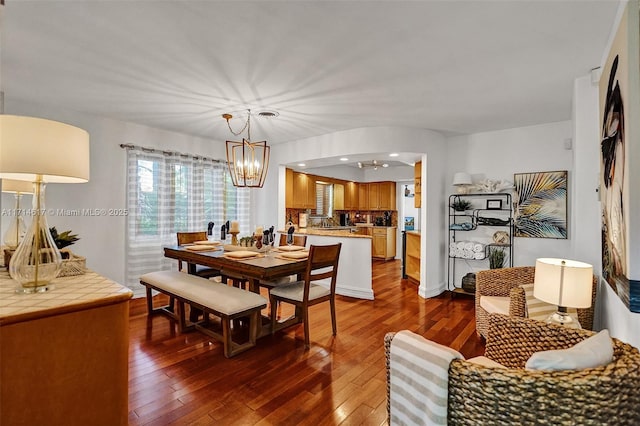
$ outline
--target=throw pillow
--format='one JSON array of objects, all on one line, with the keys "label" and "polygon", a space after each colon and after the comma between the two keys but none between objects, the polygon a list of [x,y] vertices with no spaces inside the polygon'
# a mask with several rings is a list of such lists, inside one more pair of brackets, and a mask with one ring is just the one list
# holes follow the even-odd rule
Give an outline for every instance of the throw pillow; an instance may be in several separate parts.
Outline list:
[{"label": "throw pillow", "polygon": [[608,330],[605,329],[568,349],[562,350],[555,350],[536,352],[530,357],[525,366],[526,369],[535,370],[575,370],[600,367],[612,362],[613,358],[613,345]]}]

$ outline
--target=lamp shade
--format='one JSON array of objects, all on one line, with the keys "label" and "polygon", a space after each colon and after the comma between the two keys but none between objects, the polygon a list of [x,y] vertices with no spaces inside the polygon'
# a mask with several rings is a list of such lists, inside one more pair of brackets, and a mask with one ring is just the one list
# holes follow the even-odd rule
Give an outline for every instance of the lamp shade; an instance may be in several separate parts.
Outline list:
[{"label": "lamp shade", "polygon": [[559,306],[577,308],[587,308],[591,306],[593,278],[593,270],[592,265],[582,262],[570,260],[551,258],[541,258],[536,260],[534,284],[534,297],[545,302]]},{"label": "lamp shade", "polygon": [[471,185],[472,181],[471,177],[468,173],[462,172],[456,172],[454,176],[453,182],[453,186],[464,185]]},{"label": "lamp shade", "polygon": [[89,134],[84,130],[67,124],[40,118],[9,115],[0,115],[0,177],[5,178],[35,182],[38,175],[43,182],[56,183],[83,183],[89,180],[90,163],[89,158]]},{"label": "lamp shade", "polygon": [[33,194],[33,186],[32,182],[20,180],[2,179],[2,192],[9,193]]}]

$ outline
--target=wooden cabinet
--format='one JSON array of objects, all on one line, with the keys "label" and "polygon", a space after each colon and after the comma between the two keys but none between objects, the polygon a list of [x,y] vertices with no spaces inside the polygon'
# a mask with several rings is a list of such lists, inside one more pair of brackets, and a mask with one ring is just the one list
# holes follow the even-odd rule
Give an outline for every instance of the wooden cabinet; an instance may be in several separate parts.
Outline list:
[{"label": "wooden cabinet", "polygon": [[370,183],[362,183],[358,185],[358,198],[359,196],[358,204],[360,210],[396,210],[396,186],[395,182],[374,182]]},{"label": "wooden cabinet", "polygon": [[333,183],[333,210],[345,210],[345,188],[343,184]]},{"label": "wooden cabinet", "polygon": [[369,203],[369,189],[370,183],[358,183],[358,210],[370,210]]},{"label": "wooden cabinet", "polygon": [[293,193],[294,187],[294,173],[292,169],[287,168],[285,178],[285,208],[294,208],[294,197]]},{"label": "wooden cabinet", "polygon": [[420,282],[420,265],[421,261],[420,238],[420,233],[415,231],[407,231],[406,234],[405,268],[405,272],[408,277],[419,284]]},{"label": "wooden cabinet", "polygon": [[358,194],[358,184],[355,182],[345,182],[344,202],[344,206],[345,210],[359,210],[358,199],[359,201]]},{"label": "wooden cabinet", "polygon": [[0,424],[19,426],[44,425],[56,426],[105,425],[126,425],[128,420],[129,303],[132,291],[91,271],[79,276],[56,278],[56,289],[47,294],[15,295],[15,283],[5,271],[0,273],[0,384]]},{"label": "wooden cabinet", "polygon": [[415,208],[421,208],[421,188],[422,184],[421,180],[421,161],[415,163],[414,170],[414,192],[415,190],[414,204]]},{"label": "wooden cabinet", "polygon": [[380,183],[375,182],[368,184],[368,195],[369,199],[368,200],[369,210],[379,210],[380,206]]},{"label": "wooden cabinet", "polygon": [[285,208],[290,209],[316,209],[316,180],[328,181],[333,184],[333,196],[334,210],[348,210],[379,211],[396,210],[396,183],[391,181],[363,183],[352,182],[300,173],[287,168],[285,178]]},{"label": "wooden cabinet", "polygon": [[372,227],[372,258],[393,259],[396,254],[396,240],[395,235],[396,231],[396,227]]},{"label": "wooden cabinet", "polygon": [[359,235],[363,235],[372,236],[372,227],[370,226],[359,226],[361,227],[357,227],[357,234]]},{"label": "wooden cabinet", "polygon": [[315,209],[316,205],[316,199],[315,180],[312,176],[303,173],[293,172],[293,197],[292,208],[301,209]]},{"label": "wooden cabinet", "polygon": [[378,185],[378,201],[377,210],[396,210],[396,182],[379,182]]}]

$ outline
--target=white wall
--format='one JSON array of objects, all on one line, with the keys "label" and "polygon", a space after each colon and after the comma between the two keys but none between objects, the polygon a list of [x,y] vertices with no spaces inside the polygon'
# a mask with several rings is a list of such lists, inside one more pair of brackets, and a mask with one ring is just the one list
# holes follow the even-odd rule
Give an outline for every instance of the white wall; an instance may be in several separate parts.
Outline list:
[{"label": "white wall", "polygon": [[[448,138],[448,156],[446,182],[451,183],[455,172],[465,171],[471,174],[475,183],[484,179],[513,181],[515,173],[567,170],[570,193],[577,183],[573,171],[573,151],[564,148],[565,139],[572,139],[572,123],[568,121],[554,123]],[[514,238],[514,266],[533,265],[537,257],[566,257],[571,248],[571,240],[573,236],[571,216],[573,201],[569,196],[568,206],[569,210],[569,240],[526,238]],[[471,261],[457,260],[455,285],[459,287],[461,278],[468,272],[474,272],[488,268],[488,261]],[[454,187],[449,184],[444,184],[449,194],[455,193]],[[495,229],[488,228],[486,237],[490,239]],[[449,213],[448,206],[444,205],[445,215]]]},{"label": "white wall", "polygon": [[[47,184],[46,202],[48,208],[59,209],[117,209],[126,207],[126,152],[118,146],[123,143],[204,155],[213,158],[224,158],[224,142],[217,142],[133,124],[92,116],[85,114],[23,103],[5,98],[5,112],[9,114],[26,115],[56,120],[83,128],[90,133],[91,155],[91,172],[90,181],[85,184]],[[99,273],[120,283],[124,283],[125,259],[125,232],[126,216],[84,216],[77,217],[59,215],[48,218],[49,226],[55,226],[60,231],[70,229],[82,239],[71,247],[72,251],[87,258],[87,266]],[[4,193],[2,203],[5,208],[13,207],[13,199]],[[9,223],[3,216],[1,225],[3,234]]]}]

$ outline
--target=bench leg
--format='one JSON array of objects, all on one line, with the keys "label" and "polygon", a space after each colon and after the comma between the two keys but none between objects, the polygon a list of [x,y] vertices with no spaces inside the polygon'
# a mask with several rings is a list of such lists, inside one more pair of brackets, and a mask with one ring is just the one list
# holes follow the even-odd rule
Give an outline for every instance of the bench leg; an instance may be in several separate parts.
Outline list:
[{"label": "bench leg", "polygon": [[185,307],[185,303],[179,300],[177,305],[179,313],[178,312],[179,331],[182,333],[193,330],[195,328],[195,324],[192,322],[187,323],[186,318]]},{"label": "bench leg", "polygon": [[230,321],[229,317],[223,317],[221,320],[222,324],[223,338],[223,342],[224,354],[226,358],[228,358],[234,355],[232,345],[233,343],[231,338]]}]

